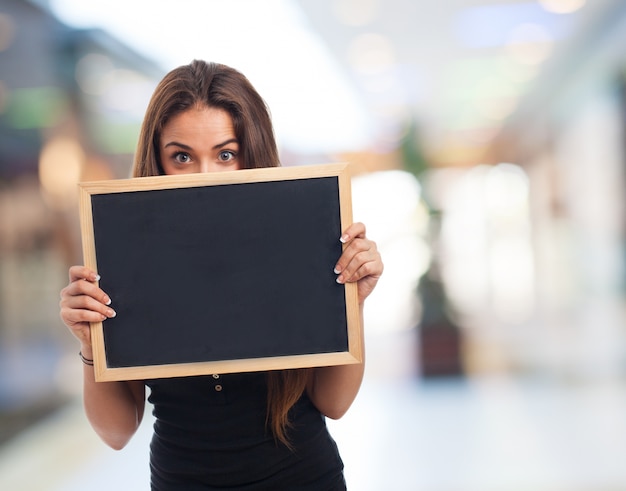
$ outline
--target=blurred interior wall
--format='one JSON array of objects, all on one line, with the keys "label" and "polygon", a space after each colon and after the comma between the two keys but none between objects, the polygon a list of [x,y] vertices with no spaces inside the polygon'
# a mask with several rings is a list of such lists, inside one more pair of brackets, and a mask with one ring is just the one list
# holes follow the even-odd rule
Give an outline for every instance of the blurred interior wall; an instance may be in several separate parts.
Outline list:
[{"label": "blurred interior wall", "polygon": [[534,92],[528,95],[520,112],[509,124],[498,142],[495,158],[519,163],[529,175],[533,246],[535,259],[535,287],[536,307],[532,320],[524,326],[524,333],[511,348],[516,367],[530,372],[544,370],[551,375],[578,378],[622,376],[626,367],[624,311],[625,238],[624,216],[626,178],[624,80],[626,64],[626,10],[623,4],[612,15],[589,27],[588,36],[564,53]]}]

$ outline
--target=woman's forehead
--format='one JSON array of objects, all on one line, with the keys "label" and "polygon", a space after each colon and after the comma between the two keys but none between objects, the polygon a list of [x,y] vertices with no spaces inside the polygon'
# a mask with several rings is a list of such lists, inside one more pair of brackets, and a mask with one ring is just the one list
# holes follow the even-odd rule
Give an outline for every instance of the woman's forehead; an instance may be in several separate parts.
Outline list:
[{"label": "woman's forehead", "polygon": [[234,125],[230,114],[225,110],[218,108],[202,106],[188,109],[174,116],[165,124],[161,133],[161,144],[165,145],[171,141],[178,139],[191,140],[202,139],[200,140],[215,139],[225,141],[224,139],[231,139],[235,137]]}]

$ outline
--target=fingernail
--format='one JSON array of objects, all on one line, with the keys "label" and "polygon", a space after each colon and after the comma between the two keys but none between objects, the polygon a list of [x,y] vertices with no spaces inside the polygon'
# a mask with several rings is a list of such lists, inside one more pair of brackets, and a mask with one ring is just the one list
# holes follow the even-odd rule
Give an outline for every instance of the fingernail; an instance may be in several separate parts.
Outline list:
[{"label": "fingernail", "polygon": [[116,313],[113,309],[109,309],[109,318],[113,318],[116,317]]},{"label": "fingernail", "polygon": [[105,296],[105,303],[106,305],[110,305],[112,302],[111,298],[107,296],[106,298]]},{"label": "fingernail", "polygon": [[337,274],[339,274],[341,271],[340,267],[338,266],[337,265],[334,269],[334,273]]},{"label": "fingernail", "polygon": [[343,284],[344,282],[343,275],[342,277],[341,275],[337,277],[336,282],[340,284]]},{"label": "fingernail", "polygon": [[100,275],[96,274],[94,277],[94,281],[99,281],[101,279]]},{"label": "fingernail", "polygon": [[340,240],[340,242],[344,243],[348,240],[349,236],[346,234],[345,234],[341,236],[339,240]]}]

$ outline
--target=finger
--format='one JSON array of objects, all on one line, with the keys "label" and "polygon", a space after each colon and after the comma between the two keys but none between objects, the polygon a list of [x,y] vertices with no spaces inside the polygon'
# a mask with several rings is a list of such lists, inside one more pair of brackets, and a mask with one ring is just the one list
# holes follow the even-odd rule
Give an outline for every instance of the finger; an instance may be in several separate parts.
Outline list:
[{"label": "finger", "polygon": [[379,275],[376,260],[372,260],[361,264],[359,268],[349,277],[345,281],[345,283],[350,283],[357,282],[365,278],[370,278],[368,277],[377,278]]},{"label": "finger", "polygon": [[357,254],[342,273],[338,275],[337,280],[338,283],[345,283],[358,281],[363,278],[377,273],[379,269],[377,265],[378,263],[378,256],[369,251],[368,251]]},{"label": "finger", "polygon": [[340,241],[345,244],[351,241],[356,238],[365,238],[366,234],[366,229],[364,224],[360,222],[357,222],[352,224],[344,230],[341,237],[340,236]]},{"label": "finger", "polygon": [[84,281],[80,279],[70,283],[70,284],[61,291],[61,298],[72,297],[77,297],[83,295],[90,297],[105,305],[110,305],[112,301],[108,294],[101,289],[96,284],[89,281]]},{"label": "finger", "polygon": [[61,304],[61,309],[65,308],[73,310],[86,310],[96,312],[109,318],[115,317],[116,313],[111,307],[102,303],[98,300],[92,297],[85,295],[80,295],[78,296],[68,296],[62,299]]},{"label": "finger", "polygon": [[98,274],[92,270],[84,266],[72,266],[69,270],[69,274],[70,282],[74,282],[78,280],[85,280],[93,282],[97,282],[100,278]]},{"label": "finger", "polygon": [[[82,280],[70,284],[62,291],[60,304],[61,310],[61,317],[64,323],[69,327],[76,323],[87,322],[99,322],[116,316],[116,312],[109,306],[110,302],[110,298],[101,290],[93,284]],[[88,316],[84,312],[89,312]]]},{"label": "finger", "polygon": [[[376,251],[374,242],[366,239],[357,238],[359,239],[352,239],[349,245],[345,247],[343,252],[336,264],[334,270],[336,274],[344,273],[348,269],[350,264],[358,254],[372,250]],[[357,269],[357,267],[353,267],[353,269]]]},{"label": "finger", "polygon": [[101,322],[107,319],[107,316],[97,311],[84,309],[62,308],[61,311],[61,317],[63,321],[68,327],[79,326],[83,324]]}]

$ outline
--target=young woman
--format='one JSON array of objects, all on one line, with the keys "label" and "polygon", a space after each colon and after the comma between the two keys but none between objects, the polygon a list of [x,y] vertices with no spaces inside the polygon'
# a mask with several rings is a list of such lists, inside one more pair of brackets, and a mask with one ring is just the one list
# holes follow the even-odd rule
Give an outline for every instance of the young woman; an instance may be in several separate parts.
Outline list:
[{"label": "young woman", "polygon": [[[72,266],[69,272],[70,284],[61,291],[61,318],[80,343],[84,369],[84,406],[89,421],[99,436],[114,449],[122,449],[139,427],[144,411],[147,386],[150,390],[149,401],[153,404],[155,420],[150,459],[152,490],[172,491],[225,489],[256,490],[344,490],[343,465],[335,444],[327,430],[324,417],[339,418],[348,410],[360,387],[364,369],[363,364],[258,373],[232,374],[126,382],[94,382],[89,323],[103,321],[116,315],[110,297],[97,286],[98,274],[82,266]],[[133,177],[221,171],[280,165],[270,117],[264,102],[242,73],[223,65],[196,61],[168,73],[157,87],[149,104],[143,124],[133,169]],[[375,243],[367,238],[364,225],[356,222],[344,231],[340,239],[347,246],[335,266],[338,283],[357,282],[360,307],[375,287],[384,268]]]}]

